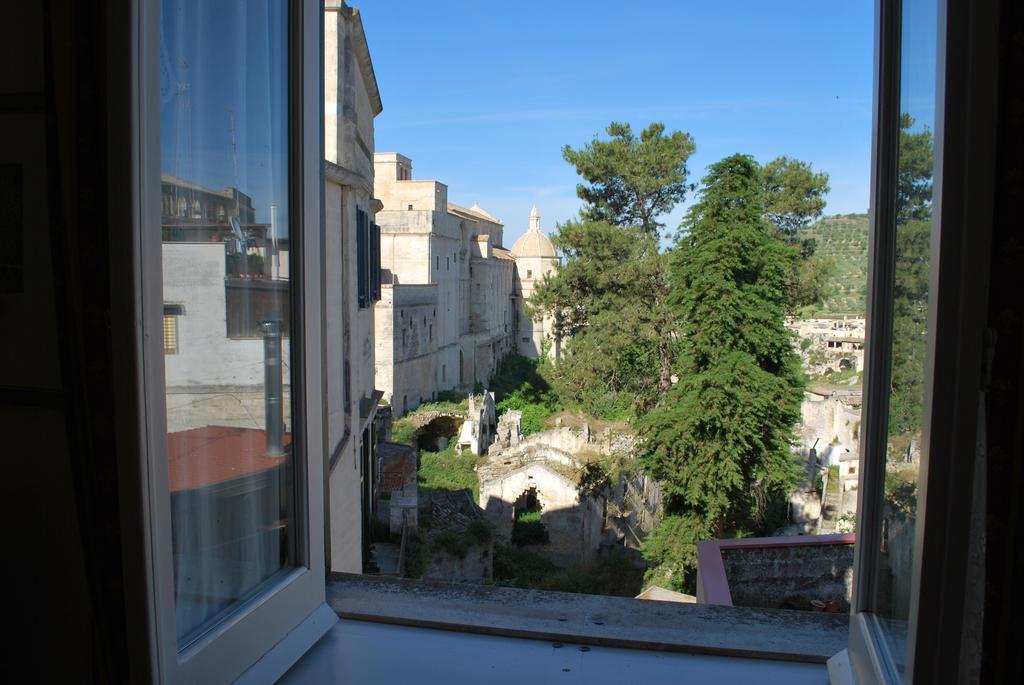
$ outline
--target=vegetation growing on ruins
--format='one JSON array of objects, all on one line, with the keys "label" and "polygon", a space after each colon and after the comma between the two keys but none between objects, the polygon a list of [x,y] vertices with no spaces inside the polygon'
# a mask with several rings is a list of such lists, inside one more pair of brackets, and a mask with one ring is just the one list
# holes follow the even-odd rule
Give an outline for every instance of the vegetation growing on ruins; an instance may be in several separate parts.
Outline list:
[{"label": "vegetation growing on ruins", "polygon": [[441,451],[432,451],[421,449],[419,453],[418,484],[419,488],[429,490],[450,490],[471,489],[475,502],[479,496],[479,480],[475,469],[481,458],[469,451],[456,449],[455,444],[457,438],[453,437],[448,447]]},{"label": "vegetation growing on ruins", "polygon": [[516,514],[511,533],[511,543],[518,546],[547,544],[550,538],[547,530],[542,521],[541,512],[539,508]]},{"label": "vegetation growing on ruins", "polygon": [[506,358],[502,363],[490,384],[490,390],[495,392],[496,408],[499,414],[509,410],[522,411],[521,432],[523,436],[545,430],[547,420],[554,414],[563,408],[562,401],[551,386],[547,377],[552,367],[546,357],[531,359],[517,354]]},{"label": "vegetation growing on ruins", "polygon": [[493,571],[495,584],[516,587],[578,593],[634,597],[643,590],[643,570],[637,568],[626,552],[615,550],[591,562],[564,569],[557,567],[539,553],[513,545],[496,542]]}]

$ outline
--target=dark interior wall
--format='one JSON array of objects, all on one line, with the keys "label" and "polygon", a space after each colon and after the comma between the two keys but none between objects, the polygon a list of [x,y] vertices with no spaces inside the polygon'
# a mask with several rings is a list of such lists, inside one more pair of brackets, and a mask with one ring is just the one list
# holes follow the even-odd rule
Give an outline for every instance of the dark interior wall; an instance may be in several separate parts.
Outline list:
[{"label": "dark interior wall", "polygon": [[[0,435],[4,436],[5,475],[0,481],[13,539],[4,556],[10,561],[28,560],[27,590],[10,593],[15,604],[29,617],[31,649],[44,674],[69,680],[94,673],[90,599],[72,473],[72,452],[66,434],[66,386],[62,376],[58,344],[56,294],[52,246],[49,177],[44,55],[44,4],[26,1],[6,7],[0,44],[0,95],[0,332]],[[75,636],[63,641],[59,660],[44,652],[43,635]]]},{"label": "dark interior wall", "polygon": [[139,536],[122,525],[125,503],[137,505],[138,488],[123,488],[132,478],[132,433],[121,420],[136,405],[125,371],[130,367],[132,326],[130,102],[129,34],[131,2],[50,1],[6,3],[0,48],[0,194],[0,426],[7,468],[2,487],[13,538],[6,555],[21,582],[8,592],[17,609],[8,615],[30,619],[16,631],[28,644],[14,652],[27,659],[35,680],[62,682],[123,682],[148,680],[148,663],[128,629],[146,636],[141,588],[146,579],[123,553]]},{"label": "dark interior wall", "polygon": [[1021,515],[1024,492],[1024,297],[1024,225],[1020,219],[1024,201],[1024,95],[1020,80],[1024,71],[1024,3],[1003,0],[1000,39],[1000,83],[994,232],[992,244],[992,279],[989,293],[988,334],[992,352],[987,385],[987,505],[984,632],[981,682],[1020,682],[1024,677],[1024,652],[1020,647],[1022,639],[1021,619],[1022,595],[1020,569],[1024,567],[1024,530]]}]

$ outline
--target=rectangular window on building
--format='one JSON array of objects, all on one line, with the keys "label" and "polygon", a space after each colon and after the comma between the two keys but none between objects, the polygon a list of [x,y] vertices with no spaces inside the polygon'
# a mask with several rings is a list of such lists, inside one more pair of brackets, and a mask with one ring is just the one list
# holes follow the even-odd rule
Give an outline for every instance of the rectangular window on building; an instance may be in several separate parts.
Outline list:
[{"label": "rectangular window on building", "polygon": [[179,346],[178,324],[177,317],[184,315],[184,306],[179,304],[165,304],[163,307],[163,346],[165,354],[178,354]]},{"label": "rectangular window on building", "polygon": [[371,289],[370,296],[370,300],[374,302],[379,301],[381,296],[381,233],[379,225],[371,223],[370,249],[370,266],[371,278],[370,283]]},{"label": "rectangular window on building", "polygon": [[370,293],[370,261],[369,254],[370,246],[369,225],[367,213],[361,209],[357,209],[356,244],[357,279],[357,294],[358,308],[362,309],[367,307],[371,298]]},{"label": "rectangular window on building", "polygon": [[163,319],[163,345],[165,354],[177,354],[178,350],[178,342],[177,319],[176,315],[169,315],[165,313]]}]

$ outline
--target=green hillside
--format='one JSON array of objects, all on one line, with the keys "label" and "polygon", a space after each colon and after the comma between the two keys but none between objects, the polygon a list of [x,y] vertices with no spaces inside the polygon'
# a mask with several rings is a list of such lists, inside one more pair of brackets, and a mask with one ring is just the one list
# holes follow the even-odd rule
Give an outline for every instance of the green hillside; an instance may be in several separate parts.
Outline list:
[{"label": "green hillside", "polygon": [[816,239],[816,255],[832,259],[832,268],[825,287],[825,300],[822,304],[805,308],[801,313],[804,317],[842,315],[863,317],[865,312],[865,299],[867,278],[868,240],[869,223],[867,214],[850,214],[826,217],[801,232],[803,237]]}]

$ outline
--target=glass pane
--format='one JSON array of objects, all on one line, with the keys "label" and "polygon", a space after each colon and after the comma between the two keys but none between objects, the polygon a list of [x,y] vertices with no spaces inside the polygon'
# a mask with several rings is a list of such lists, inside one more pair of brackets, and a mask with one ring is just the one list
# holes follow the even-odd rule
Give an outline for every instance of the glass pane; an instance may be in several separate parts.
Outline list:
[{"label": "glass pane", "polygon": [[927,342],[929,331],[928,313],[932,190],[936,54],[936,6],[929,0],[907,0],[903,3],[898,168],[896,195],[897,201],[890,408],[881,541],[874,605],[895,660],[901,669],[906,661],[906,628],[909,614],[923,411]]},{"label": "glass pane", "polygon": [[168,451],[178,645],[187,644],[272,575],[294,564],[295,508],[291,446],[291,406],[289,238],[287,1],[255,0],[228,3],[209,0],[163,0],[161,20],[161,218]]}]

